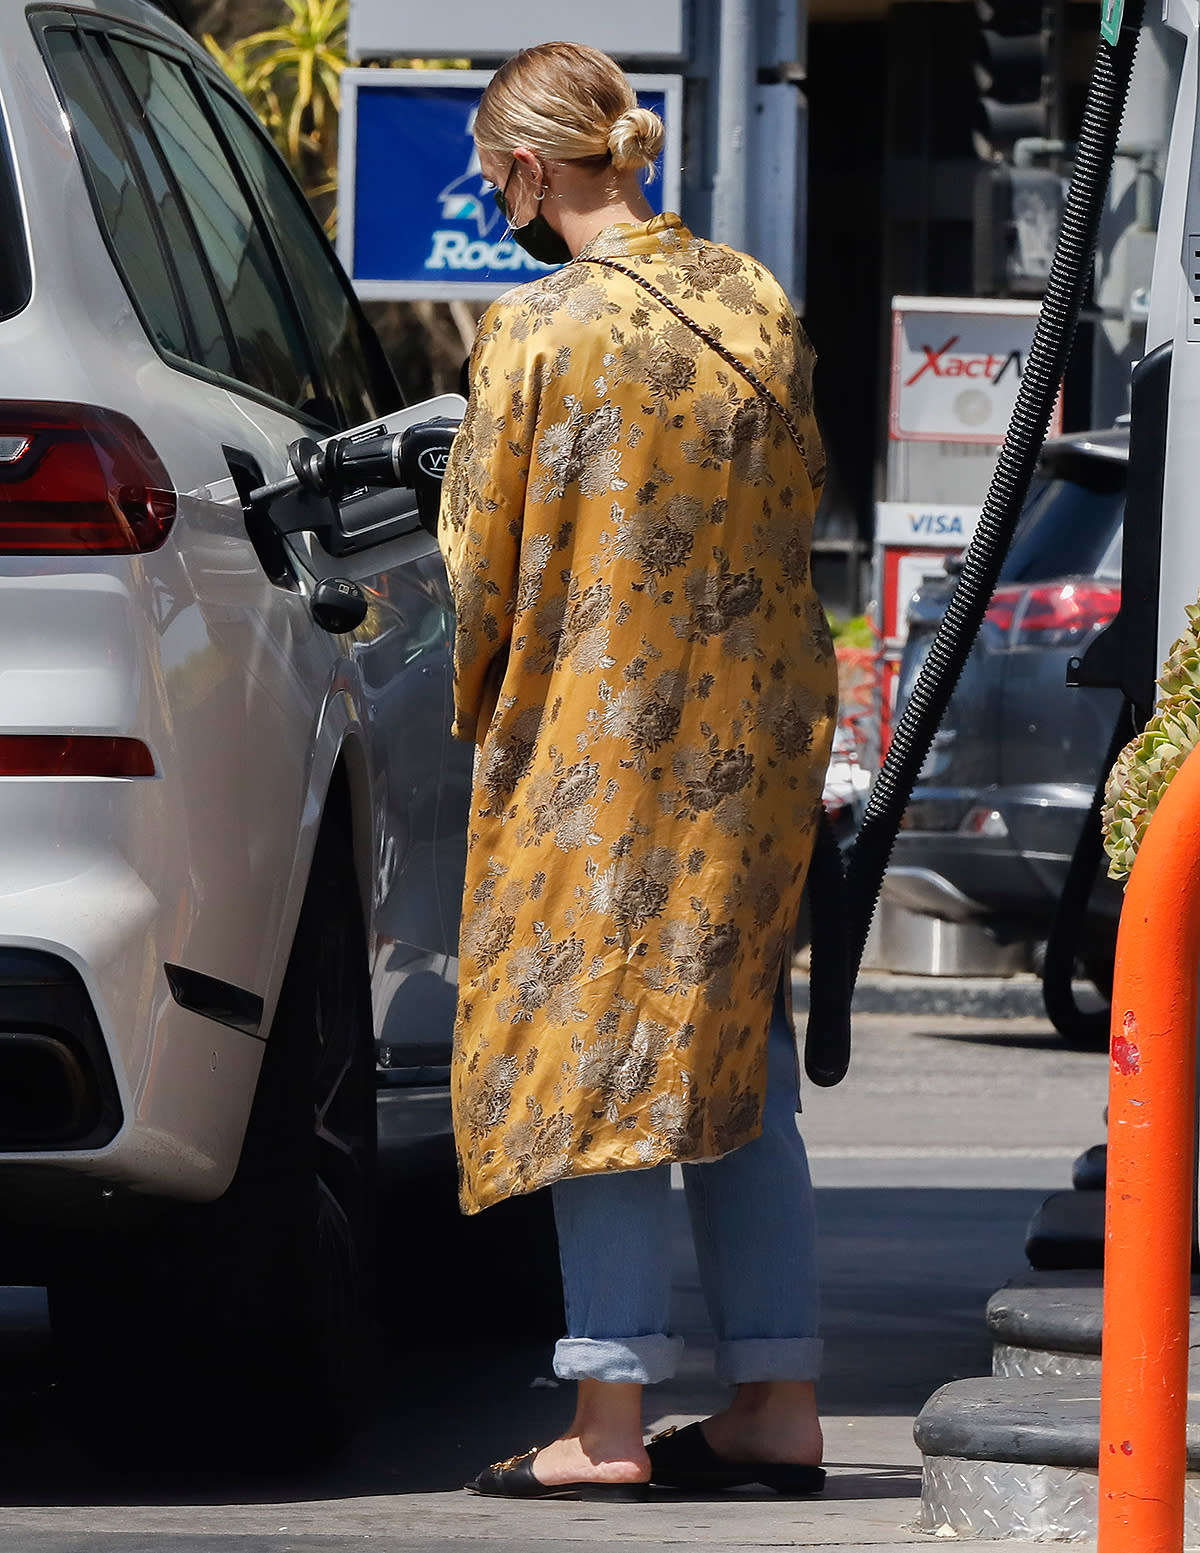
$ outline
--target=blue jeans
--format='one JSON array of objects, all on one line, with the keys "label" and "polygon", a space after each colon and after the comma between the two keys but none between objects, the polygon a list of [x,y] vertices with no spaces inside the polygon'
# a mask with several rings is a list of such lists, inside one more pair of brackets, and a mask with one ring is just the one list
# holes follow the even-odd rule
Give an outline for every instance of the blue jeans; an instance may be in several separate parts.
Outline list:
[{"label": "blue jeans", "polygon": [[[813,1196],[805,1149],[796,1124],[797,1068],[794,1035],[780,997],[773,1012],[768,1040],[768,1084],[761,1136],[719,1160],[681,1167],[703,1292],[717,1340],[717,1377],[731,1385],[759,1380],[816,1380],[821,1364]],[[559,1241],[568,1333],[556,1346],[553,1369],[559,1378],[651,1384],[673,1375],[683,1343],[667,1331],[671,1277],[670,1165],[647,1169],[587,1175],[555,1183],[551,1188]]]}]

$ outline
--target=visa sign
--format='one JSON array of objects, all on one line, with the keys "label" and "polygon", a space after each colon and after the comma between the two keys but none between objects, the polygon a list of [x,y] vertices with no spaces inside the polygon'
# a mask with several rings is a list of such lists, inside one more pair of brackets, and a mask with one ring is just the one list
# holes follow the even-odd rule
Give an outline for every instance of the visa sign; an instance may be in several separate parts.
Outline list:
[{"label": "visa sign", "polygon": [[966,532],[962,513],[924,512],[922,513],[910,513],[908,518],[911,537],[916,538],[924,537],[934,541],[943,539],[950,540],[963,540]]},{"label": "visa sign", "polygon": [[[360,296],[368,300],[440,299],[487,300],[552,268],[530,257],[512,238],[480,167],[472,135],[477,105],[492,73],[466,70],[350,69],[343,72],[339,146],[338,252]],[[682,85],[680,76],[630,76],[641,103],[663,116],[668,135],[656,179],[645,187],[652,209],[678,208],[681,160],[680,141]]]},{"label": "visa sign", "polygon": [[895,502],[876,503],[876,520],[875,543],[889,547],[958,549],[965,548],[973,538],[981,510],[979,506],[966,506]]}]

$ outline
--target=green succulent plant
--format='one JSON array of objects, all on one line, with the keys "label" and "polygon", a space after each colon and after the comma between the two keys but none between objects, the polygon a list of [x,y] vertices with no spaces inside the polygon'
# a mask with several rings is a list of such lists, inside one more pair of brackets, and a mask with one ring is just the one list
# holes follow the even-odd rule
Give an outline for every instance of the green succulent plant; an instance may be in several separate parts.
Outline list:
[{"label": "green succulent plant", "polygon": [[1143,834],[1172,777],[1200,741],[1200,601],[1187,608],[1188,628],[1173,645],[1159,679],[1160,700],[1145,729],[1124,748],[1113,767],[1106,784],[1103,821],[1109,876],[1119,880],[1129,877]]}]

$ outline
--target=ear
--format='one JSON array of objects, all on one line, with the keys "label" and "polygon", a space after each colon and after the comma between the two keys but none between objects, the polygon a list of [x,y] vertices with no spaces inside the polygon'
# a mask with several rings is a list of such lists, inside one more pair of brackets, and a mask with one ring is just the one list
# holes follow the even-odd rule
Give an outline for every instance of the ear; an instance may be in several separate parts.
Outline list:
[{"label": "ear", "polygon": [[527,146],[516,146],[512,153],[514,161],[521,167],[532,188],[536,189],[546,184],[546,171],[542,162],[538,155]]}]

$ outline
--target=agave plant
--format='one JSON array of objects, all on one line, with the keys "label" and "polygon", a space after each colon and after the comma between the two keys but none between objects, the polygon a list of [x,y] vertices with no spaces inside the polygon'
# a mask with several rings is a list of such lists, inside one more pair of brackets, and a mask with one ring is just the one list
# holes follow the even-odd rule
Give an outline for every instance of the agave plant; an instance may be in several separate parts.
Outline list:
[{"label": "agave plant", "polygon": [[248,100],[277,145],[286,151],[284,131],[284,112],[278,97],[269,82],[262,80],[258,70],[245,51],[244,41],[226,50],[210,35],[206,34],[203,39],[204,45],[235,86]]},{"label": "agave plant", "polygon": [[1200,602],[1187,608],[1188,628],[1173,645],[1158,682],[1161,699],[1144,730],[1127,745],[1118,758],[1107,780],[1103,816],[1106,851],[1110,860],[1109,876],[1121,880],[1130,874],[1142,836],[1168,784],[1189,753],[1200,743]]},{"label": "agave plant", "polygon": [[331,191],[334,187],[336,158],[335,141],[337,116],[340,105],[340,75],[346,64],[346,31],[349,0],[284,0],[288,14],[276,25],[240,39],[226,51],[210,36],[204,36],[205,46],[254,107],[311,198]]}]

